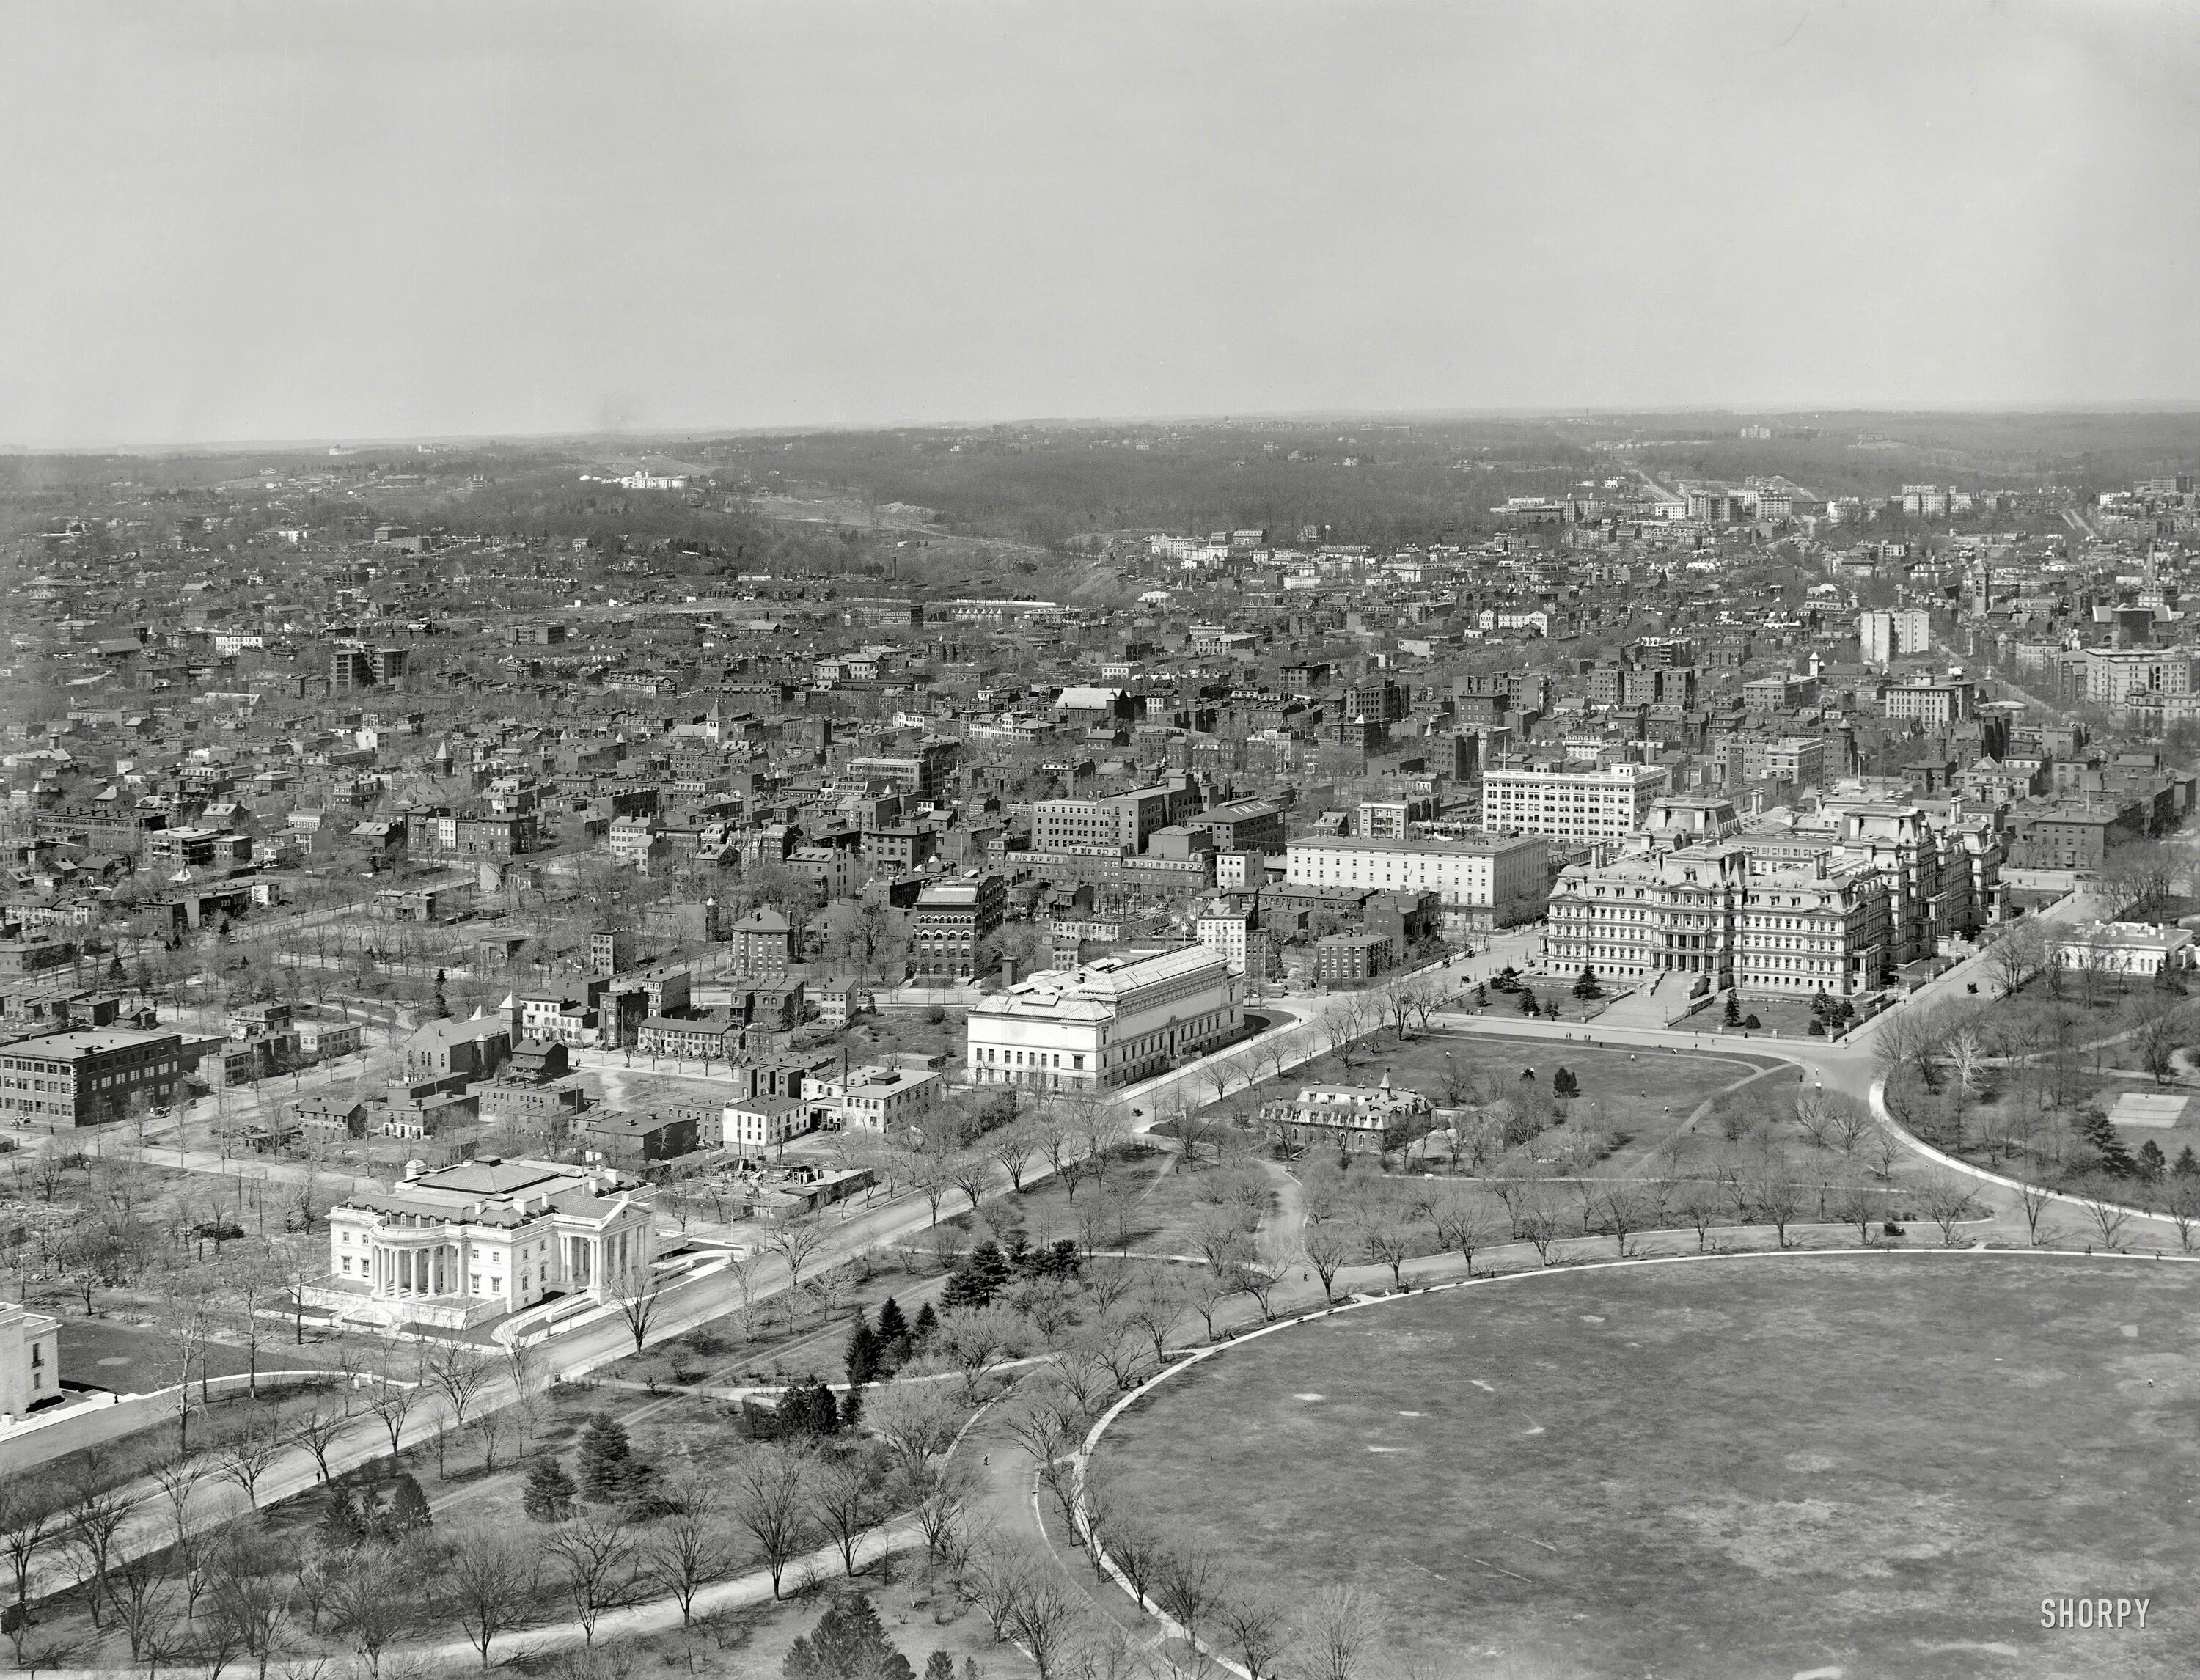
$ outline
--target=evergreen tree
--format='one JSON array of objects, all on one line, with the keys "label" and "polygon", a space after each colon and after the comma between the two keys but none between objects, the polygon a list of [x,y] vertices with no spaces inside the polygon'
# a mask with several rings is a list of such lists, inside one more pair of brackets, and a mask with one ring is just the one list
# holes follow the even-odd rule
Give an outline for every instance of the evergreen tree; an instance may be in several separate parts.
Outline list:
[{"label": "evergreen tree", "polygon": [[906,1659],[894,1648],[868,1597],[851,1592],[837,1596],[810,1634],[799,1637],[788,1652],[784,1666],[785,1680],[915,1680],[915,1671]]},{"label": "evergreen tree", "polygon": [[524,1489],[523,1507],[530,1519],[543,1523],[562,1522],[571,1516],[578,1490],[556,1455],[546,1453],[538,1457],[530,1467]]},{"label": "evergreen tree", "polygon": [[2137,1170],[2137,1162],[2108,1118],[2097,1110],[2090,1110],[2081,1116],[2077,1125],[2080,1139],[2098,1156],[2101,1171],[2113,1177],[2127,1177]]},{"label": "evergreen tree", "polygon": [[840,1401],[838,1426],[842,1432],[854,1430],[860,1423],[863,1403],[862,1389],[851,1385],[842,1395]]},{"label": "evergreen tree", "polygon": [[578,1451],[580,1481],[587,1497],[596,1501],[620,1498],[629,1486],[630,1444],[625,1428],[608,1415],[598,1414],[591,1418],[582,1431]]},{"label": "evergreen tree", "polygon": [[939,1317],[932,1302],[927,1301],[922,1305],[912,1328],[911,1342],[913,1347],[922,1347],[938,1329]]},{"label": "evergreen tree", "polygon": [[880,1349],[877,1338],[868,1320],[859,1308],[845,1350],[845,1361],[847,1379],[851,1384],[859,1385],[872,1381],[877,1374],[880,1362]]},{"label": "evergreen tree", "polygon": [[1729,1027],[1740,1027],[1743,1021],[1736,996],[1734,992],[1729,991],[1727,995],[1723,1020],[1723,1024]]},{"label": "evergreen tree", "polygon": [[348,1554],[355,1550],[368,1537],[368,1528],[349,1490],[340,1487],[331,1488],[319,1527],[318,1545],[326,1554]]},{"label": "evergreen tree", "polygon": [[1577,1077],[1571,1070],[1561,1066],[1553,1075],[1553,1089],[1554,1095],[1571,1098],[1578,1093],[1578,1084]]},{"label": "evergreen tree", "polygon": [[2150,1138],[2143,1144],[2136,1156],[2136,1168],[2140,1177],[2150,1183],[2157,1180],[2168,1171],[2168,1162],[2157,1142]]},{"label": "evergreen tree", "polygon": [[1489,1000],[1486,985],[1477,982],[1475,993],[1475,1001],[1477,1007],[1487,1007]]},{"label": "evergreen tree", "polygon": [[876,1330],[876,1339],[881,1356],[888,1361],[898,1364],[907,1355],[910,1337],[910,1330],[906,1318],[895,1298],[890,1296],[880,1306]]},{"label": "evergreen tree", "polygon": [[1810,1007],[1811,1015],[1814,1021],[1823,1023],[1831,1012],[1832,1001],[1822,985],[1814,992]]},{"label": "evergreen tree", "polygon": [[956,1666],[951,1654],[944,1650],[935,1650],[928,1660],[922,1680],[956,1680]]},{"label": "evergreen tree", "polygon": [[1524,985],[1520,989],[1518,1008],[1523,1016],[1535,1016],[1538,1011],[1538,1004],[1532,988]]},{"label": "evergreen tree", "polygon": [[408,1472],[400,1472],[395,1480],[386,1517],[387,1526],[393,1534],[400,1537],[424,1531],[432,1526],[433,1514],[418,1482]]},{"label": "evergreen tree", "polygon": [[1601,997],[1601,990],[1592,965],[1585,964],[1573,987],[1573,994],[1576,998],[1583,1000],[1593,1000]]},{"label": "evergreen tree", "polygon": [[2193,1147],[2188,1144],[2182,1150],[2174,1165],[2174,1171],[2179,1177],[2191,1177],[2200,1175],[2200,1157],[2197,1157]]},{"label": "evergreen tree", "polygon": [[840,1424],[840,1407],[830,1389],[813,1377],[792,1384],[782,1393],[776,1408],[776,1432],[783,1438],[797,1439],[828,1437],[836,1432]]},{"label": "evergreen tree", "polygon": [[1008,1259],[996,1244],[989,1239],[978,1244],[951,1276],[940,1300],[944,1308],[979,1308],[990,1304],[1009,1283],[1012,1273]]}]

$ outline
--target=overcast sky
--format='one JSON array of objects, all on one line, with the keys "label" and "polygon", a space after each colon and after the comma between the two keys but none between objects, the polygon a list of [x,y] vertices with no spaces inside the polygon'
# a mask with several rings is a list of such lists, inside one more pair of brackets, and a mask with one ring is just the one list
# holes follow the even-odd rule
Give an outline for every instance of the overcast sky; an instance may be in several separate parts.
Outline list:
[{"label": "overcast sky", "polygon": [[11,7],[0,87],[0,443],[36,446],[1255,412],[1713,405],[1750,407],[2023,405],[2200,399],[2200,7],[2164,5],[1528,3],[115,3]]}]

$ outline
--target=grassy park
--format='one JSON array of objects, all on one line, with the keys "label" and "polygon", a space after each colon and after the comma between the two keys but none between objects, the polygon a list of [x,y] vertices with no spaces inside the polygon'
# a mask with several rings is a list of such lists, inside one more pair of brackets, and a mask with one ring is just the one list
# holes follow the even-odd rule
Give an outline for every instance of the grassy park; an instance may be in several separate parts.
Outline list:
[{"label": "grassy park", "polygon": [[[2200,1560],[2185,1493],[2200,1460],[2186,1418],[2200,1381],[2200,1275],[2182,1266],[2025,1257],[1869,1256],[1732,1261],[1560,1275],[1436,1294],[1302,1325],[1205,1364],[1123,1416],[1103,1442],[1096,1466],[1111,1496],[1181,1540],[1258,1559],[1277,1598],[1302,1605],[1346,1578],[1377,1600],[1378,1659],[1404,1672],[1730,1677],[1817,1673],[2167,1678],[2185,1672],[2200,1625],[2181,1587]],[[2145,1634],[2041,1630],[2041,1598],[2087,1591],[2152,1596]]]}]

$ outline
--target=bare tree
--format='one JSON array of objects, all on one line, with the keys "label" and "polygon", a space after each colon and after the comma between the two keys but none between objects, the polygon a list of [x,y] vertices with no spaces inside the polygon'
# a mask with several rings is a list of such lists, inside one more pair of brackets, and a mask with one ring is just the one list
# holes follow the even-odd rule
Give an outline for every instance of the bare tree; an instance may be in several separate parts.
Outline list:
[{"label": "bare tree", "polygon": [[1021,1352],[1025,1333],[1016,1314],[1008,1307],[998,1304],[981,1308],[954,1309],[942,1315],[928,1349],[962,1377],[965,1402],[975,1406],[985,1378]]},{"label": "bare tree", "polygon": [[384,1379],[368,1403],[366,1409],[381,1422],[389,1438],[392,1457],[401,1449],[402,1431],[409,1414],[421,1395],[419,1384]]},{"label": "bare tree", "polygon": [[664,1297],[663,1281],[652,1273],[644,1269],[629,1272],[616,1287],[612,1297],[618,1318],[632,1341],[635,1354],[641,1355]]},{"label": "bare tree", "polygon": [[1006,1640],[1016,1636],[1016,1612],[1033,1572],[1027,1554],[994,1537],[981,1544],[973,1554],[961,1582],[962,1591],[986,1618],[997,1640]]},{"label": "bare tree", "polygon": [[470,1642],[480,1654],[482,1669],[488,1670],[492,1643],[500,1636],[524,1626],[534,1604],[539,1577],[539,1548],[532,1542],[523,1543],[497,1532],[478,1532],[464,1537],[450,1548],[439,1571],[442,1594],[454,1613]]},{"label": "bare tree", "polygon": [[1213,1619],[1220,1638],[1243,1668],[1249,1680],[1274,1680],[1281,1658],[1293,1643],[1293,1630],[1288,1609],[1270,1587],[1257,1583],[1231,1583],[1219,1596]]},{"label": "bare tree", "polygon": [[1969,1189],[1959,1178],[1943,1173],[1928,1177],[1920,1187],[1922,1203],[1928,1217],[1941,1232],[1945,1247],[1955,1247],[1960,1240],[1963,1221],[1975,1215],[1977,1209]]},{"label": "bare tree", "polygon": [[1864,1185],[1844,1186],[1834,1199],[1832,1210],[1834,1217],[1855,1229],[1860,1246],[1870,1246],[1874,1227],[1882,1219],[1885,1204],[1881,1192]]},{"label": "bare tree", "polygon": [[169,1589],[166,1559],[159,1553],[148,1553],[116,1566],[113,1578],[113,1596],[118,1620],[125,1632],[133,1664],[145,1663],[150,1677],[161,1664],[175,1656],[179,1621],[173,1594]]},{"label": "bare tree", "polygon": [[[935,1146],[927,1135],[927,1146],[910,1156],[905,1175],[927,1201],[931,1225],[938,1225],[945,1194],[953,1185],[956,1162],[953,1154],[943,1147]],[[945,1128],[939,1128],[943,1144],[946,1135]]]},{"label": "bare tree", "polygon": [[1347,1232],[1335,1226],[1309,1224],[1301,1232],[1300,1250],[1323,1289],[1325,1303],[1335,1304],[1334,1281],[1351,1252],[1352,1244]]},{"label": "bare tree", "polygon": [[1359,1252],[1367,1262],[1384,1265],[1390,1270],[1395,1291],[1403,1292],[1402,1267],[1414,1247],[1414,1227],[1403,1209],[1385,1195],[1364,1197],[1355,1210],[1352,1223]]},{"label": "bare tree", "polygon": [[800,1289],[804,1268],[825,1244],[826,1233],[822,1228],[805,1220],[790,1220],[775,1226],[764,1240],[764,1247],[769,1252],[778,1255],[785,1262],[789,1272],[790,1318],[793,1311],[791,1302],[793,1293]]},{"label": "bare tree", "polygon": [[804,1549],[809,1531],[806,1519],[807,1476],[805,1461],[799,1455],[777,1444],[767,1444],[745,1455],[734,1467],[727,1490],[729,1514],[754,1539],[771,1579],[775,1601],[780,1596],[786,1566]]},{"label": "bare tree", "polygon": [[1214,1338],[1214,1317],[1222,1302],[1240,1291],[1241,1282],[1238,1269],[1234,1267],[1199,1266],[1188,1268],[1185,1286],[1188,1302],[1200,1314],[1208,1341]]},{"label": "bare tree", "polygon": [[1874,1055],[1883,1074],[1890,1080],[1905,1068],[1915,1074],[1928,1092],[1936,1092],[1940,1086],[1943,1029],[1939,1019],[1913,1005],[1901,1005],[1880,1018],[1873,1040]]},{"label": "bare tree", "polygon": [[1031,1126],[1021,1119],[998,1128],[987,1141],[987,1148],[993,1159],[998,1162],[1009,1179],[1012,1193],[1021,1194],[1028,1168],[1034,1140]]},{"label": "bare tree", "polygon": [[877,1384],[868,1391],[862,1417],[863,1426],[892,1449],[907,1475],[918,1476],[951,1444],[961,1421],[962,1409],[947,1387],[937,1382],[906,1381]]},{"label": "bare tree", "polygon": [[643,1566],[650,1582],[679,1603],[683,1627],[692,1623],[693,1603],[702,1587],[728,1573],[736,1554],[720,1522],[716,1484],[699,1475],[690,1475],[672,1491],[676,1510],[655,1531],[643,1554]]},{"label": "bare tree", "polygon": [[1778,1248],[1788,1247],[1788,1230],[1801,1213],[1805,1198],[1804,1188],[1788,1176],[1787,1163],[1776,1156],[1758,1165],[1737,1188],[1752,1220],[1772,1226]]},{"label": "bare tree", "polygon": [[1085,1597],[1056,1572],[1035,1560],[1027,1570],[1010,1614],[1010,1624],[1017,1638],[1032,1659],[1039,1680],[1056,1680],[1066,1672],[1064,1663],[1075,1632],[1086,1615]]},{"label": "bare tree", "polygon": [[950,1459],[904,1478],[909,1490],[916,1496],[911,1513],[925,1542],[930,1560],[951,1565],[964,1548],[963,1522],[976,1491],[976,1478],[967,1465]]},{"label": "bare tree", "polygon": [[1165,1268],[1131,1300],[1127,1314],[1129,1322],[1152,1344],[1156,1365],[1167,1363],[1167,1340],[1182,1320],[1190,1305],[1181,1275],[1173,1268]]},{"label": "bare tree", "polygon": [[1444,1250],[1460,1255],[1466,1265],[1467,1275],[1472,1277],[1474,1254],[1489,1245],[1495,1236],[1495,1224],[1480,1198],[1470,1191],[1453,1191],[1436,1197],[1431,1206],[1430,1220],[1436,1239]]},{"label": "bare tree", "polygon": [[324,1483],[330,1479],[328,1455],[336,1440],[352,1420],[349,1414],[338,1403],[317,1400],[291,1427],[291,1438],[307,1451],[314,1461],[319,1479]]},{"label": "bare tree", "polygon": [[254,1509],[257,1509],[256,1488],[284,1449],[284,1440],[271,1428],[249,1428],[224,1443],[216,1453],[217,1475],[237,1486]]},{"label": "bare tree", "polygon": [[885,1513],[883,1489],[869,1460],[857,1453],[820,1464],[808,1480],[809,1504],[814,1527],[833,1544],[843,1560],[844,1573],[851,1579],[856,1572],[855,1554],[863,1535]]},{"label": "bare tree", "polygon": [[759,1285],[759,1256],[750,1254],[728,1261],[725,1273],[734,1284],[740,1297],[740,1306],[737,1310],[745,1343],[753,1339],[754,1320]]},{"label": "bare tree", "polygon": [[384,1547],[371,1545],[360,1548],[321,1586],[319,1607],[327,1612],[331,1625],[366,1662],[370,1675],[378,1680],[385,1652],[415,1623],[419,1587],[412,1572]]},{"label": "bare tree", "polygon": [[2027,1180],[2020,1183],[2018,1191],[2020,1209],[2027,1222],[2029,1242],[2036,1247],[2043,1242],[2043,1219],[2054,1201],[2053,1192],[2045,1186]]},{"label": "bare tree", "polygon": [[1200,1632],[1218,1603],[1225,1572],[1215,1553],[1197,1542],[1172,1546],[1155,1572],[1155,1596],[1159,1607],[1184,1629],[1188,1640],[1196,1648],[1200,1642]]},{"label": "bare tree", "polygon": [[180,1545],[190,1537],[189,1501],[196,1485],[214,1469],[204,1455],[196,1453],[177,1453],[155,1462],[148,1472],[170,1505],[171,1521],[176,1542]]},{"label": "bare tree", "polygon": [[634,1538],[623,1519],[616,1514],[589,1514],[558,1526],[543,1544],[543,1549],[583,1630],[584,1644],[592,1644],[594,1630],[605,1610],[619,1601],[631,1584]]},{"label": "bare tree", "polygon": [[957,1158],[953,1164],[951,1179],[954,1187],[963,1194],[971,1212],[977,1212],[985,1198],[990,1178],[990,1163],[986,1152],[974,1150]]},{"label": "bare tree", "polygon": [[271,1548],[233,1531],[220,1551],[220,1566],[213,1587],[213,1615],[219,1630],[255,1660],[258,1680],[266,1680],[266,1671],[282,1643],[290,1619],[296,1584]]},{"label": "bare tree", "polygon": [[2093,1222],[2103,1246],[2113,1252],[2121,1251],[2123,1232],[2130,1220],[2130,1209],[2115,1198],[2119,1191],[2116,1181],[2098,1174],[2090,1177],[2084,1187],[2086,1211]]},{"label": "bare tree", "polygon": [[2195,1252],[2196,1237],[2200,1237],[2200,1178],[2172,1173],[2163,1179],[2158,1197],[2160,1209],[2170,1220],[2178,1235],[2180,1251],[2188,1255]]},{"label": "bare tree", "polygon": [[1087,1142],[1073,1104],[1058,1098],[1047,1101],[1035,1112],[1031,1122],[1033,1138],[1047,1162],[1050,1172],[1064,1185],[1066,1198],[1074,1203],[1077,1180],[1087,1170]]},{"label": "bare tree", "polygon": [[[468,1412],[489,1381],[492,1370],[481,1349],[468,1343],[452,1343],[437,1345],[424,1357],[424,1383],[443,1402],[449,1414],[449,1428],[464,1428]],[[443,1455],[446,1430],[437,1430],[438,1477],[444,1472]]]},{"label": "bare tree", "polygon": [[1368,1645],[1381,1625],[1381,1605],[1355,1585],[1337,1583],[1317,1590],[1303,1613],[1301,1637],[1305,1649],[1304,1667],[1308,1680],[1355,1680]]},{"label": "bare tree", "polygon": [[2039,972],[2047,952],[2044,931],[2037,922],[2025,920],[2010,928],[1992,948],[1988,964],[1995,972],[1998,988],[2004,999],[2016,992]]},{"label": "bare tree", "polygon": [[1606,1184],[1595,1197],[1595,1206],[1602,1223],[1615,1240],[1616,1248],[1622,1256],[1628,1252],[1628,1239],[1644,1222],[1645,1212],[1641,1195],[1633,1185],[1622,1181]]},{"label": "bare tree", "polygon": [[2174,1053],[2181,1046],[2182,1033],[2175,1004],[2166,999],[2151,1005],[2144,1015],[2134,1035],[2144,1068],[2159,1084],[2166,1083],[2174,1068]]},{"label": "bare tree", "polygon": [[130,1501],[120,1493],[99,1488],[94,1471],[77,1490],[70,1508],[64,1538],[68,1551],[76,1561],[93,1628],[99,1628],[102,1605],[108,1595],[108,1574],[113,1565],[120,1531],[130,1512]]}]

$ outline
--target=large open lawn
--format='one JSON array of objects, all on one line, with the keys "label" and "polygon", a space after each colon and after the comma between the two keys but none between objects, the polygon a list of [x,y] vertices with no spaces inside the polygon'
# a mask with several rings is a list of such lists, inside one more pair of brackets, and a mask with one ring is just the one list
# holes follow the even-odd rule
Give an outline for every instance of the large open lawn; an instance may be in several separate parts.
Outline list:
[{"label": "large open lawn", "polygon": [[[1129,1411],[1102,1442],[1097,1469],[1160,1525],[1251,1560],[1286,1601],[1305,1603],[1321,1583],[1354,1578],[1382,1600],[1384,1654],[1425,1676],[1867,1677],[2188,1677],[2200,1644],[2200,1518],[2191,1492],[2200,1465],[2200,1271],[2179,1263],[1981,1255],[1734,1259],[1543,1275],[1440,1292],[1305,1323],[1207,1361]],[[2043,1630],[2040,1600],[2065,1594],[2151,1598],[2144,1631]]]}]

